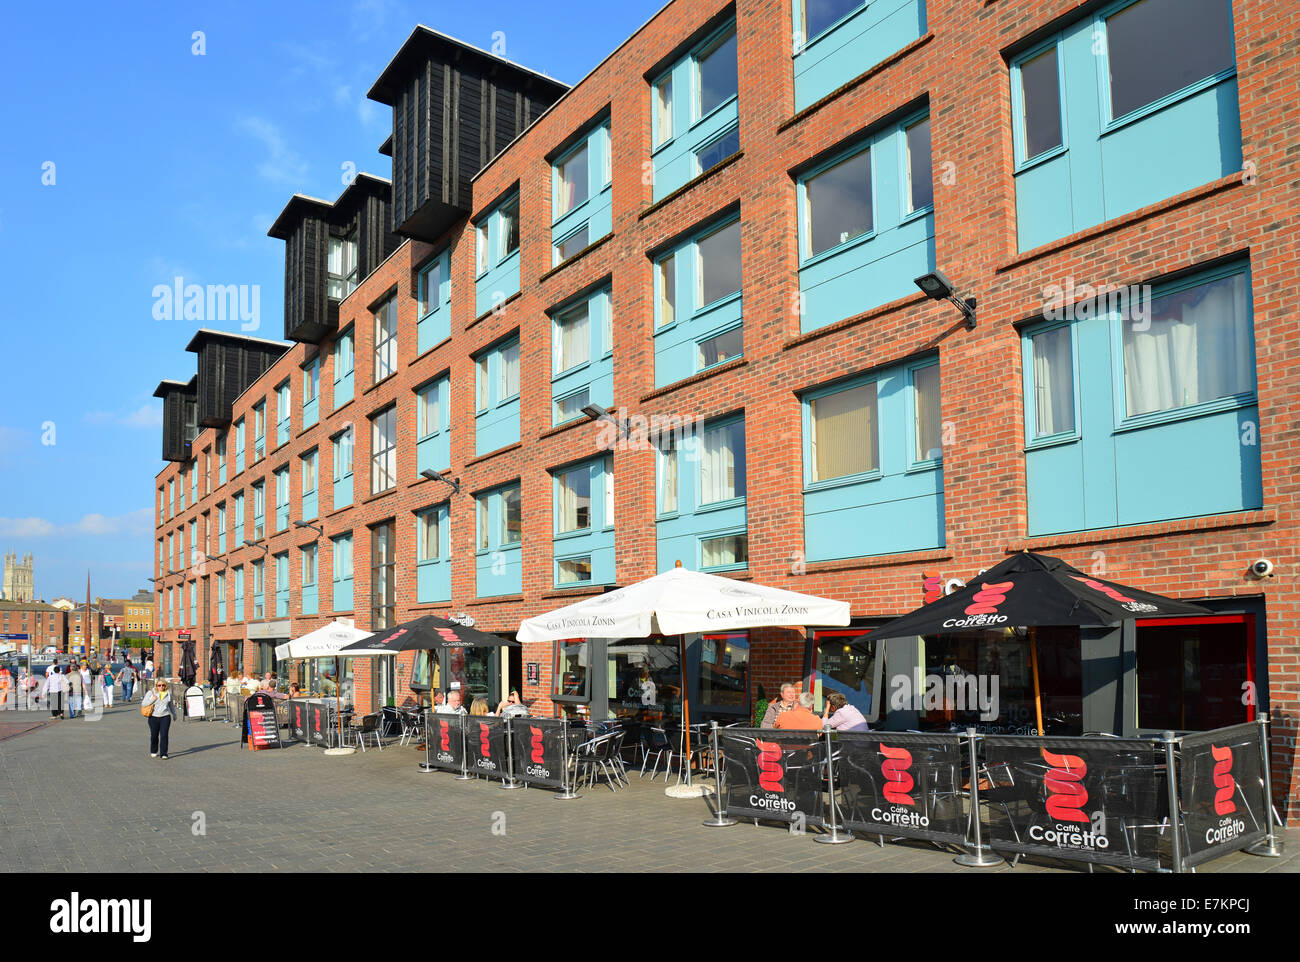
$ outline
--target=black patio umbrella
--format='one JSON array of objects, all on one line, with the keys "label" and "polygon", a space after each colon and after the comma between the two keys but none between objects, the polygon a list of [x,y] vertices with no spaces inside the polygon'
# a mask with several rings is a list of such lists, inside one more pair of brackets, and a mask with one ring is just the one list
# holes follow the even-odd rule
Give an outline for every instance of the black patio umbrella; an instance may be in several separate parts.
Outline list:
[{"label": "black patio umbrella", "polygon": [[221,646],[219,642],[214,641],[210,650],[210,679],[214,689],[214,693],[224,679],[225,675]]},{"label": "black patio umbrella", "polygon": [[[1012,556],[972,579],[964,588],[899,617],[859,637],[856,642],[896,637],[1040,626],[1116,626],[1129,619],[1143,617],[1212,614],[1206,608],[1085,574],[1058,558],[1025,551]],[[1039,703],[1036,640],[1031,629],[1030,637],[1036,699]],[[1038,730],[1042,732],[1041,707],[1038,708]]]},{"label": "black patio umbrella", "polygon": [[340,657],[353,650],[382,650],[394,653],[413,650],[438,650],[468,647],[521,647],[519,642],[481,631],[475,628],[429,615],[377,632],[366,638],[340,649]]},{"label": "black patio umbrella", "polygon": [[181,641],[182,651],[182,656],[180,670],[180,677],[187,688],[193,685],[197,674],[197,659],[195,649],[195,643],[191,640]]}]

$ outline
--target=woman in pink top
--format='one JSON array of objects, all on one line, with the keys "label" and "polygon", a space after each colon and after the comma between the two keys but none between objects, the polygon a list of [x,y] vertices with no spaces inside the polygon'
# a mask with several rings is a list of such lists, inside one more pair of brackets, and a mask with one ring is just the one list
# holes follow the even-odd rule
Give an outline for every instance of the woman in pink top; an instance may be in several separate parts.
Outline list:
[{"label": "woman in pink top", "polygon": [[862,713],[854,706],[848,703],[847,699],[843,694],[836,692],[828,695],[823,716],[824,721],[837,731],[868,731],[869,727]]}]

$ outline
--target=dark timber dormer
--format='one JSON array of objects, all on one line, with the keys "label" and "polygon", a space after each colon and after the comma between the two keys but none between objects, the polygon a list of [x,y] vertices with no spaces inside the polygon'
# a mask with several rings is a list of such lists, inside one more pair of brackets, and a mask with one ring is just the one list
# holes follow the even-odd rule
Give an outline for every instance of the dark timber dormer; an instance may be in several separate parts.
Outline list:
[{"label": "dark timber dormer", "polygon": [[160,382],[153,395],[163,399],[163,427],[162,458],[169,461],[186,462],[192,458],[191,445],[198,432],[197,419],[197,375],[188,382],[165,380]]},{"label": "dark timber dormer", "polygon": [[223,427],[231,422],[233,401],[290,348],[288,344],[208,329],[200,329],[185,348],[198,355],[197,394],[197,424],[202,427]]},{"label": "dark timber dormer", "polygon": [[370,90],[367,97],[393,108],[393,136],[385,144],[393,159],[392,221],[394,230],[403,236],[434,242],[471,209],[471,181],[477,173],[568,89],[566,85],[420,25],[416,28]]},{"label": "dark timber dormer", "polygon": [[285,339],[318,344],[337,329],[339,302],[396,249],[401,239],[391,231],[391,220],[388,209],[391,186],[387,180],[361,172],[333,203],[295,193],[269,230],[269,236],[286,241],[284,297],[285,314],[284,333]]}]

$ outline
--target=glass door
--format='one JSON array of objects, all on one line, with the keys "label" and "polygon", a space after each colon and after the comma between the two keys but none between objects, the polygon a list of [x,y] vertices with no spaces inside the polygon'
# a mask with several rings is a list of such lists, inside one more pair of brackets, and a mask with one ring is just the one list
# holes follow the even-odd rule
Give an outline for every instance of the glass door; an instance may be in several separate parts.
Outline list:
[{"label": "glass door", "polygon": [[1255,720],[1257,702],[1254,670],[1255,618],[1251,613],[1205,617],[1137,620],[1136,643],[1137,728],[1144,731],[1187,731],[1208,730]]}]

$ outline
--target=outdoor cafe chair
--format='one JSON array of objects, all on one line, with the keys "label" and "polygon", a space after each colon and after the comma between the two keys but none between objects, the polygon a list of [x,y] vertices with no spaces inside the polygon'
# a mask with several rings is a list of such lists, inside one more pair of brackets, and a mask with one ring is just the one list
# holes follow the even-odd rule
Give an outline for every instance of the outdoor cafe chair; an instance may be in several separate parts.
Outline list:
[{"label": "outdoor cafe chair", "polygon": [[372,736],[376,746],[382,751],[383,747],[380,732],[382,713],[378,711],[361,716],[353,718],[351,724],[351,733],[355,738],[362,751],[366,752],[366,735]]},{"label": "outdoor cafe chair", "polygon": [[618,733],[594,737],[578,746],[575,753],[576,773],[579,779],[585,774],[589,785],[594,785],[598,770],[612,791],[616,790],[615,786],[620,780],[618,772],[612,761],[612,755],[619,737]]},{"label": "outdoor cafe chair", "polygon": [[644,777],[646,765],[652,753],[655,757],[655,761],[651,771],[651,779],[654,780],[662,757],[667,754],[667,764],[665,770],[666,780],[671,777],[674,758],[680,759],[680,754],[675,748],[665,729],[661,727],[647,726],[642,731],[642,738],[643,760],[640,772],[640,777]]}]

